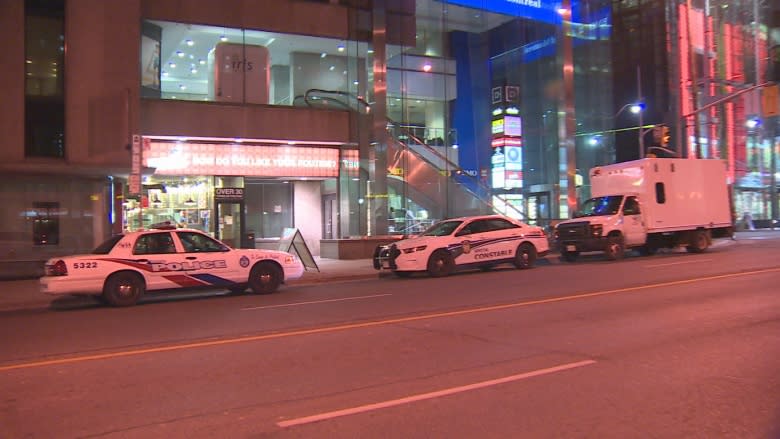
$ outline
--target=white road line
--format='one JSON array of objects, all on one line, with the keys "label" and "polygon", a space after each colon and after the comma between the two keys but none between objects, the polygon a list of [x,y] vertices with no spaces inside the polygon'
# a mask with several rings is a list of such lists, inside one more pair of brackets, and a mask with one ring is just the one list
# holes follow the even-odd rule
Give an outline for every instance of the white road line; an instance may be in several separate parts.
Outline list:
[{"label": "white road line", "polygon": [[315,301],[299,302],[285,304],[264,306],[256,307],[242,308],[241,311],[251,310],[268,309],[312,304],[317,304],[343,301],[364,299],[388,296],[393,295],[388,293],[389,294],[382,294],[363,296],[350,297],[344,298]]},{"label": "white road line", "polygon": [[686,261],[678,262],[660,264],[648,265],[644,266],[647,268],[659,267],[677,265],[693,263],[697,263],[708,262],[714,261],[711,259],[699,259],[697,260]]},{"label": "white road line", "polygon": [[505,377],[437,391],[409,396],[407,397],[360,406],[278,422],[277,426],[284,428],[304,424],[381,409],[450,395],[534,377],[590,365],[596,363],[595,359],[564,364]]}]

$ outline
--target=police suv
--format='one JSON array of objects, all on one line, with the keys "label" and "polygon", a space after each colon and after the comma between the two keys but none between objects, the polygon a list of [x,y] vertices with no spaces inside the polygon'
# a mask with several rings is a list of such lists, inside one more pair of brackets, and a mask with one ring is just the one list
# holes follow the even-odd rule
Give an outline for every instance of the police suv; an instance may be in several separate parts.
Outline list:
[{"label": "police suv", "polygon": [[177,229],[173,226],[163,226],[156,229],[132,232],[110,238],[88,254],[49,259],[46,263],[44,276],[39,280],[42,292],[52,295],[93,295],[114,306],[127,306],[135,304],[146,291],[201,287],[223,287],[235,292],[241,292],[249,288],[256,293],[273,293],[284,281],[301,277],[304,270],[302,263],[295,255],[280,251],[245,249],[234,249],[198,230],[188,229]]},{"label": "police suv", "polygon": [[486,270],[503,263],[510,263],[521,269],[533,267],[537,257],[546,255],[549,251],[548,239],[542,228],[528,225],[521,221],[500,215],[490,215],[458,218],[440,221],[419,235],[376,248],[373,260],[374,268],[379,270],[388,269],[400,277],[406,277],[415,272],[426,272],[430,275],[436,277],[448,275],[456,269],[478,268]]}]

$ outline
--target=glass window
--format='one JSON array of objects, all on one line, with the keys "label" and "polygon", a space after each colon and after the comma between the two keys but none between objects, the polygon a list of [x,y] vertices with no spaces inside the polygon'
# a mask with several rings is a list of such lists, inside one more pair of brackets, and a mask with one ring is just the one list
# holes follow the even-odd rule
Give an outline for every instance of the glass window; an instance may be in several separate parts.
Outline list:
[{"label": "glass window", "polygon": [[292,227],[294,219],[293,202],[294,184],[285,181],[273,180],[246,179],[245,184],[246,224],[246,230],[255,232],[255,238],[276,238],[281,237],[285,228]]},{"label": "glass window", "polygon": [[45,157],[64,157],[64,35],[64,0],[25,0],[25,152],[26,156]]},{"label": "glass window", "polygon": [[117,235],[110,238],[102,243],[91,252],[94,254],[100,254],[104,255],[109,254],[114,247],[125,235]]},{"label": "glass window", "polygon": [[140,64],[143,96],[173,99],[258,104],[315,106],[344,110],[360,104],[359,96],[365,96],[367,79],[366,60],[367,45],[330,38],[317,37],[252,30],[148,20],[143,23]]},{"label": "glass window", "polygon": [[655,185],[656,202],[659,204],[664,204],[665,202],[665,188],[664,183],[658,181]]},{"label": "glass window", "polygon": [[227,251],[228,248],[214,239],[201,233],[181,231],[176,233],[181,242],[185,252],[189,253],[198,252],[216,252]]},{"label": "glass window", "polygon": [[635,215],[640,214],[640,209],[639,204],[636,197],[628,197],[623,208],[623,215]]},{"label": "glass window", "polygon": [[35,202],[33,205],[34,218],[33,219],[33,241],[35,245],[59,245],[60,226],[59,219],[59,203],[55,202]]},{"label": "glass window", "polygon": [[153,254],[165,254],[176,253],[176,249],[170,232],[161,232],[141,235],[136,242],[132,253],[136,255]]}]

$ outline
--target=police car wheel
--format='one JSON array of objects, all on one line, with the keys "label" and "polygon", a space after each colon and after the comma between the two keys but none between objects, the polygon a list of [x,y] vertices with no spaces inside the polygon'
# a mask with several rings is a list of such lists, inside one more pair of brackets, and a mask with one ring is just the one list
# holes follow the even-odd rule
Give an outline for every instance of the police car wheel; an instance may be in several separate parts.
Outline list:
[{"label": "police car wheel", "polygon": [[535,263],[537,257],[537,253],[535,248],[532,244],[528,243],[522,243],[518,248],[516,253],[515,258],[514,264],[516,268],[521,269],[527,269],[533,267]]},{"label": "police car wheel", "polygon": [[447,276],[452,272],[454,263],[450,254],[443,250],[436,250],[430,257],[427,266],[427,270],[430,276],[435,277],[442,277]]},{"label": "police car wheel", "polygon": [[107,279],[104,286],[103,295],[105,301],[114,306],[121,307],[134,305],[144,293],[145,287],[143,280],[138,274],[127,272],[120,272],[112,275]]},{"label": "police car wheel", "polygon": [[275,292],[281,283],[282,279],[282,274],[279,268],[271,262],[262,262],[255,265],[251,270],[248,283],[253,292],[257,294],[269,294]]}]

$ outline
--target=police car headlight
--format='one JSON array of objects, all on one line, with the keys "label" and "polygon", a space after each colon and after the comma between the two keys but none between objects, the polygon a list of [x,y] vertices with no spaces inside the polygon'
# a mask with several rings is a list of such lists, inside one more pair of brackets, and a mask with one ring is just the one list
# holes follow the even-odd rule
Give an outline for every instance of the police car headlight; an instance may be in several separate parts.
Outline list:
[{"label": "police car headlight", "polygon": [[427,247],[427,245],[422,245],[424,246],[413,247],[402,249],[402,251],[405,255],[406,254],[412,253],[418,251],[422,251],[426,249]]},{"label": "police car headlight", "polygon": [[597,225],[590,225],[591,235],[594,237],[601,237],[603,233],[603,225],[599,224],[595,224]]},{"label": "police car headlight", "polygon": [[296,256],[292,255],[287,255],[289,256],[285,256],[285,261],[284,259],[285,264],[292,264],[296,262]]}]

